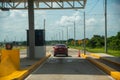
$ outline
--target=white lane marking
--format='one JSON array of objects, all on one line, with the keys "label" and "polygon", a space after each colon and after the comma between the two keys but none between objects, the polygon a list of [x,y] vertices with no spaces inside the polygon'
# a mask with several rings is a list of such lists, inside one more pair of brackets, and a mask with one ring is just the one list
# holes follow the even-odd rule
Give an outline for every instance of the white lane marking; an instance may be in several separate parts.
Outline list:
[{"label": "white lane marking", "polygon": [[88,60],[87,63],[91,66],[93,66],[99,71],[105,75],[112,80],[116,80],[114,78],[107,74],[102,70],[90,62]]},{"label": "white lane marking", "polygon": [[25,80],[29,80],[31,76],[34,76],[31,74],[39,70],[39,68],[41,68],[46,62],[46,61],[43,63],[36,69],[31,73],[30,72],[30,76],[29,74],[25,79]]}]

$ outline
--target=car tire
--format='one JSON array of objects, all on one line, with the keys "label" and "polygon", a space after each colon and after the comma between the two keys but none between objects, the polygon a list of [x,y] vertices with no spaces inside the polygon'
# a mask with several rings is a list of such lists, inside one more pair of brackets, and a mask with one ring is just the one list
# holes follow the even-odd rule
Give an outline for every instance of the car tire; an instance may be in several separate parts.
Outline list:
[{"label": "car tire", "polygon": [[66,57],[68,57],[68,54],[66,54]]},{"label": "car tire", "polygon": [[57,54],[54,54],[54,58],[56,55]]}]

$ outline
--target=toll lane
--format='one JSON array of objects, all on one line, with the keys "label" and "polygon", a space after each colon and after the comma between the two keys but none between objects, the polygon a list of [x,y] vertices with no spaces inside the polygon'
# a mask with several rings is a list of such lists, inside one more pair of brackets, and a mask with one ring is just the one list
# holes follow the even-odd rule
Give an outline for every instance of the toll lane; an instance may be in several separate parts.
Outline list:
[{"label": "toll lane", "polygon": [[59,58],[51,58],[46,61],[43,65],[38,68],[30,75],[25,79],[28,80],[115,80],[113,79],[109,76],[100,70],[95,66],[91,64],[91,63],[84,59],[68,58],[63,58],[57,57]]},{"label": "toll lane", "polygon": [[70,49],[68,51],[69,56],[67,57],[61,56],[55,57],[53,56],[53,51],[52,47],[48,46],[50,47],[47,47],[47,51],[52,54],[52,55],[45,63],[40,66],[24,80],[114,80],[114,79],[102,71],[94,65],[87,60],[77,56],[78,52],[78,50]]}]

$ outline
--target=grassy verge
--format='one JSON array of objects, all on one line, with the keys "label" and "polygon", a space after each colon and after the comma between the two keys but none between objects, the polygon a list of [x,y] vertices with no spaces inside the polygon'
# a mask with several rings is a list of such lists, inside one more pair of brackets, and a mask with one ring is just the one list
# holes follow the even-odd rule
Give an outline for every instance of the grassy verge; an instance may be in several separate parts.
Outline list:
[{"label": "grassy verge", "polygon": [[[26,49],[28,47],[24,46],[14,46],[13,49],[21,49],[19,50],[23,49]],[[0,47],[0,51],[2,49],[5,49],[5,47]]]},{"label": "grassy verge", "polygon": [[[104,48],[96,48],[92,49],[94,48],[88,48],[87,46],[86,50],[89,52],[98,53],[105,53]],[[120,50],[116,51],[118,50],[112,50],[108,49],[108,53],[106,54],[112,55],[118,57],[120,57]],[[79,49],[83,49],[83,47],[75,46],[70,46],[70,48]]]},{"label": "grassy verge", "polygon": [[[105,52],[104,48],[97,48],[93,49],[87,48],[87,51],[97,53],[105,53]],[[108,53],[106,54],[112,55],[118,57],[120,57],[120,51],[114,50],[112,50],[108,49]]]}]

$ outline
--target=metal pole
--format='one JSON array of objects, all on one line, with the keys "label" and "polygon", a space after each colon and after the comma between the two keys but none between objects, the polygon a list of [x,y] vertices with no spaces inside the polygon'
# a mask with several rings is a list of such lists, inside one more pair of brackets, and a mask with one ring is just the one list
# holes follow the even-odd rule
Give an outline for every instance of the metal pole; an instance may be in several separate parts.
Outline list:
[{"label": "metal pole", "polygon": [[64,36],[63,33],[64,31],[62,29],[62,42],[63,44],[63,40]]},{"label": "metal pole", "polygon": [[59,38],[58,40],[58,36],[56,32],[56,42],[58,42]]},{"label": "metal pole", "polygon": [[107,0],[105,0],[105,53],[107,53]]},{"label": "metal pole", "polygon": [[44,31],[45,29],[46,20],[44,18]]},{"label": "metal pole", "polygon": [[85,17],[85,11],[84,14],[84,55],[86,55],[86,41],[85,43],[86,35],[86,27],[85,22],[86,24],[85,20],[86,22]]},{"label": "metal pole", "polygon": [[[45,34],[45,24],[46,24],[46,20],[44,19],[44,37],[46,37],[46,34]],[[45,40],[45,44],[44,45],[46,45],[46,40]],[[46,39],[46,38],[45,39]]]},{"label": "metal pole", "polygon": [[30,59],[34,59],[35,55],[35,37],[34,24],[34,4],[33,0],[28,0],[28,9],[29,23],[29,57]]},{"label": "metal pole", "polygon": [[68,44],[68,25],[67,27],[67,46]]},{"label": "metal pole", "polygon": [[60,38],[60,31],[59,34],[59,43],[61,43]]},{"label": "metal pole", "polygon": [[74,22],[74,46],[76,46],[76,35],[75,30],[76,32],[75,27],[75,20]]},{"label": "metal pole", "polygon": [[53,39],[55,42],[56,38],[56,33],[54,33]]}]

